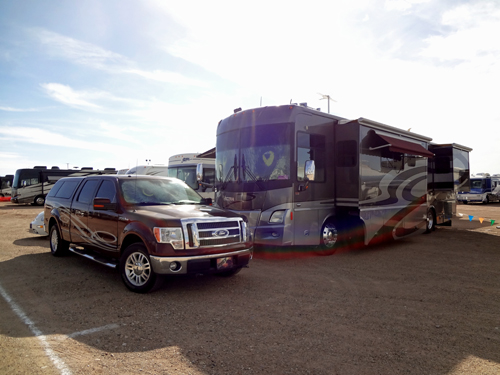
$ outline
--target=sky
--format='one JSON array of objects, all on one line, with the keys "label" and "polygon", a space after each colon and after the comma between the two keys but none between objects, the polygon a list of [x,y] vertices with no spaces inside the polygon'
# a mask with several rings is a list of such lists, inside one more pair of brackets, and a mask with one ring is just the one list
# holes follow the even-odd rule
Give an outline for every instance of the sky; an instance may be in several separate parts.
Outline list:
[{"label": "sky", "polygon": [[0,175],[14,174],[17,169],[43,165],[64,168],[83,167],[124,169],[146,164],[167,164],[170,156],[184,153],[203,152],[215,146],[217,124],[238,108],[244,109],[304,102],[327,113],[328,102],[321,94],[331,96],[330,113],[349,119],[363,117],[433,138],[435,143],[456,143],[473,148],[470,157],[471,172],[500,173],[499,91],[500,83],[500,1],[420,0],[253,1],[249,2],[219,1],[122,0],[50,1],[0,1]]}]

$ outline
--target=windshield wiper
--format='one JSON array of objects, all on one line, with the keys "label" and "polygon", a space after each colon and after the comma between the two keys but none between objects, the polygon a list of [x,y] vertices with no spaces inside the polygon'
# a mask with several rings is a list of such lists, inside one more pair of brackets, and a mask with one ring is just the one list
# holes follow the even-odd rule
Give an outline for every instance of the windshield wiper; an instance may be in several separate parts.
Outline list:
[{"label": "windshield wiper", "polygon": [[243,153],[242,158],[242,170],[243,180],[246,180],[246,174],[248,174],[253,181],[255,181],[260,190],[264,190],[264,188],[261,184],[262,179],[260,178],[258,179],[246,166],[244,155]]}]

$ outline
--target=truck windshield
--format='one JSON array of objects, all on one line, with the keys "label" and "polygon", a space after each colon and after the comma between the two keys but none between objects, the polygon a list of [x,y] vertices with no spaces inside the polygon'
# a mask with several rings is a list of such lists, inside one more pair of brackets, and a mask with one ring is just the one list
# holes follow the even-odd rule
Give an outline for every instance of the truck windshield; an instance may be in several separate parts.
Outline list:
[{"label": "truck windshield", "polygon": [[202,197],[183,182],[177,179],[149,179],[133,178],[126,180],[120,180],[120,187],[125,201],[130,204],[147,205],[178,204],[202,204]]},{"label": "truck windshield", "polygon": [[228,132],[218,136],[217,141],[216,171],[218,181],[223,183],[232,182],[253,182],[281,180],[290,180],[290,145],[289,126],[285,124],[275,124],[250,127]]}]

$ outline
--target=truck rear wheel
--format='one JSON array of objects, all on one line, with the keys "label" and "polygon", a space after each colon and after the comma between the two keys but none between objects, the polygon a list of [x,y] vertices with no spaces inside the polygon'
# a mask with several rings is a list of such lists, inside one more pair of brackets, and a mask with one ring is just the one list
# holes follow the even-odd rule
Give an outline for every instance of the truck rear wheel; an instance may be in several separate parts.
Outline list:
[{"label": "truck rear wheel", "polygon": [[67,241],[63,240],[61,236],[57,225],[55,223],[50,229],[49,237],[50,241],[50,248],[52,255],[59,257],[68,254],[69,244]]},{"label": "truck rear wheel", "polygon": [[120,273],[123,281],[127,288],[132,291],[138,293],[146,293],[154,290],[161,286],[163,279],[153,271],[149,255],[145,246],[141,243],[134,243],[125,249],[120,260]]}]

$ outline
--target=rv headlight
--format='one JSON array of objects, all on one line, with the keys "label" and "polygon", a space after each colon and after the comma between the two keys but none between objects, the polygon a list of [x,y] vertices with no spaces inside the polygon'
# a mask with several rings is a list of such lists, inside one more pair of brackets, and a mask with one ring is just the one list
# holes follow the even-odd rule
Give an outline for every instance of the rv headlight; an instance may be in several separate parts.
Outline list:
[{"label": "rv headlight", "polygon": [[184,241],[183,239],[182,228],[168,228],[154,227],[154,235],[158,243],[170,243],[174,249],[184,249]]},{"label": "rv headlight", "polygon": [[285,217],[286,211],[287,210],[280,210],[278,211],[274,211],[271,216],[269,220],[269,223],[283,223]]}]

